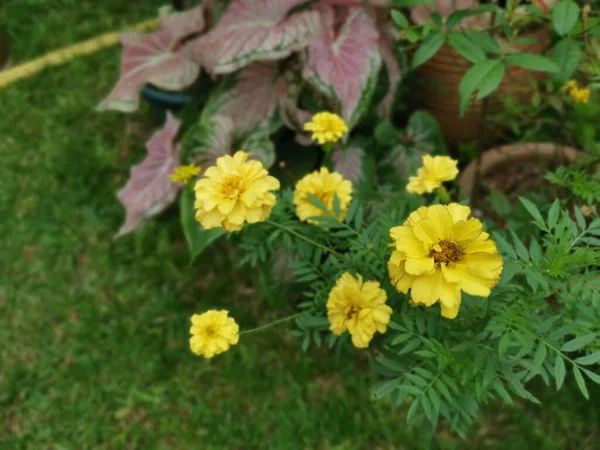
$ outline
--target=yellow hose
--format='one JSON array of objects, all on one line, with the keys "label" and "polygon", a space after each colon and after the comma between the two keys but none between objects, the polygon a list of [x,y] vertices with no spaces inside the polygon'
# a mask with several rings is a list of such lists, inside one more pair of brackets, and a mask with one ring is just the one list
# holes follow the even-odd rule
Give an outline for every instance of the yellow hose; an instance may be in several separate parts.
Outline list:
[{"label": "yellow hose", "polygon": [[[99,36],[71,46],[66,47],[62,49],[50,52],[43,56],[1,72],[0,73],[0,89],[5,87],[19,80],[33,76],[47,67],[59,65],[64,63],[77,57],[90,54],[107,47],[117,44],[119,41],[119,32],[112,32],[103,34]],[[158,25],[158,19],[152,19],[136,24],[133,29],[141,32],[155,29]]]}]

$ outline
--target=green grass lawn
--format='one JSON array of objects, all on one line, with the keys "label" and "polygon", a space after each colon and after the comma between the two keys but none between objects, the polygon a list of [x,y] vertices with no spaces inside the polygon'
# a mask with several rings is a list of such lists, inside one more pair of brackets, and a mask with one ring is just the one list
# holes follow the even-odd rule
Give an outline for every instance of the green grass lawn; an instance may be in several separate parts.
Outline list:
[{"label": "green grass lawn", "polygon": [[[448,432],[443,423],[433,436],[428,428],[410,429],[405,425],[404,410],[393,411],[383,402],[371,402],[368,391],[371,380],[367,356],[361,352],[336,358],[323,349],[311,349],[303,355],[298,342],[286,333],[286,324],[244,338],[230,352],[206,362],[188,351],[189,315],[215,306],[228,308],[243,328],[251,328],[288,313],[287,298],[265,298],[253,283],[254,275],[233,270],[235,255],[223,244],[191,267],[174,208],[132,235],[112,240],[124,214],[114,192],[125,183],[130,165],[143,157],[143,145],[153,126],[147,106],[136,114],[94,113],[93,108],[110,89],[118,71],[117,48],[68,63],[0,91],[0,336],[0,450],[8,449],[415,449],[429,448],[459,449],[569,449],[600,448],[598,406],[585,402],[571,385],[557,395],[552,388],[534,385],[535,393],[545,401],[543,407],[522,403],[486,406],[466,442]],[[50,9],[44,0],[8,0],[0,8],[0,21],[14,38],[14,61],[24,61],[48,51],[152,16],[160,3],[154,0],[143,2],[55,0]]]}]

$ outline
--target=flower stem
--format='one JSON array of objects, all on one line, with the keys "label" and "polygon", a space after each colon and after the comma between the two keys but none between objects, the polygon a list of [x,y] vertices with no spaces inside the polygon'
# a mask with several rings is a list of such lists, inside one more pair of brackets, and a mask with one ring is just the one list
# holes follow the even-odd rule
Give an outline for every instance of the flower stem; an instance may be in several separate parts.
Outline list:
[{"label": "flower stem", "polygon": [[291,234],[329,253],[337,256],[343,258],[342,254],[331,248],[317,242],[299,233],[294,230],[269,220],[266,220],[265,224],[267,223],[273,226]]},{"label": "flower stem", "polygon": [[285,317],[281,319],[276,320],[267,324],[252,329],[246,330],[239,332],[239,335],[247,334],[262,330],[278,324],[281,323],[288,321],[297,317],[303,314],[305,314],[304,310],[303,312],[297,313],[290,316]]},{"label": "flower stem", "polygon": [[441,202],[447,204],[451,203],[452,200],[448,192],[444,186],[440,185],[437,189],[437,193],[439,198]]}]

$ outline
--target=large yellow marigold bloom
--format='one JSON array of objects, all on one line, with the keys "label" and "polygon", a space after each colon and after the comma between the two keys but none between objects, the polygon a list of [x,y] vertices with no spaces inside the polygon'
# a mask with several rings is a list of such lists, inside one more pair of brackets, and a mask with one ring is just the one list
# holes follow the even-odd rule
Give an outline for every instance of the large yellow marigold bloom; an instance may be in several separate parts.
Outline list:
[{"label": "large yellow marigold bloom", "polygon": [[314,115],[310,121],[304,124],[304,131],[312,131],[312,139],[317,141],[321,145],[332,142],[337,142],[348,132],[348,128],[344,120],[336,114],[328,112],[321,112]]},{"label": "large yellow marigold bloom", "polygon": [[334,198],[337,193],[340,204],[340,211],[339,220],[343,220],[346,216],[348,208],[352,198],[352,182],[343,178],[341,174],[334,172],[330,173],[327,168],[323,167],[318,171],[313,172],[305,176],[297,182],[294,193],[293,202],[296,208],[296,213],[300,220],[315,223],[317,221],[307,220],[309,217],[322,216],[326,214],[311,202],[308,196],[310,194],[322,201],[333,214],[333,208]]},{"label": "large yellow marigold bloom", "polygon": [[433,157],[429,155],[423,155],[423,163],[422,167],[418,169],[417,176],[410,177],[406,188],[407,192],[417,194],[430,193],[443,184],[443,182],[455,179],[459,172],[457,166],[457,162],[449,157],[445,156],[437,156]]},{"label": "large yellow marigold bloom", "polygon": [[358,348],[367,348],[375,332],[385,333],[393,310],[386,304],[387,296],[385,292],[376,281],[363,282],[361,274],[355,277],[348,273],[344,273],[337,281],[330,293],[327,304],[327,312],[331,331],[336,335],[340,335],[346,331],[350,333],[353,345]]},{"label": "large yellow marigold bloom", "polygon": [[202,314],[194,314],[191,318],[192,326],[189,332],[193,335],[190,339],[190,348],[195,354],[210,358],[226,351],[233,345],[237,344],[239,339],[239,327],[233,318],[228,317],[228,311],[224,310],[219,311],[215,310],[210,310]]},{"label": "large yellow marigold bloom", "polygon": [[216,165],[207,169],[203,178],[198,181],[195,186],[195,198],[196,218],[205,229],[221,227],[228,231],[235,231],[240,230],[245,222],[254,223],[266,220],[276,202],[275,195],[270,191],[279,189],[281,183],[275,178],[268,175],[261,162],[254,160],[247,161],[249,154],[239,150],[233,156],[227,155],[217,159]]},{"label": "large yellow marigold bloom", "polygon": [[428,306],[440,302],[442,317],[455,318],[458,313],[461,301],[461,290],[471,295],[489,297],[492,288],[499,282],[503,267],[503,262],[498,252],[494,241],[483,231],[481,222],[477,219],[469,217],[471,208],[455,203],[447,205],[436,205],[428,207],[422,207],[412,213],[403,226],[393,227],[390,232],[395,248],[388,264],[390,278],[398,291],[406,293],[411,289],[413,303]]}]

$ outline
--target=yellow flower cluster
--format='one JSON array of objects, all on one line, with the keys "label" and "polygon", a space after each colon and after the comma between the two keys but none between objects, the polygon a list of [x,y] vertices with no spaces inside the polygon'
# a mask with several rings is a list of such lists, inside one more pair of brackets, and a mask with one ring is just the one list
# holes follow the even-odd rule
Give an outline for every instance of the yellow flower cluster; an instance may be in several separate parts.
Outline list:
[{"label": "yellow flower cluster", "polygon": [[[470,218],[471,208],[455,203],[420,208],[410,214],[402,226],[393,227],[389,231],[394,249],[388,262],[389,276],[394,287],[401,293],[411,293],[410,305],[430,307],[439,302],[442,317],[452,319],[457,317],[461,303],[461,293],[484,297],[489,296],[492,288],[499,282],[504,265],[495,244],[483,230],[482,224],[477,218]],[[270,176],[259,161],[248,160],[249,155],[241,150],[231,156],[221,157],[195,185],[196,219],[206,228],[221,227],[229,231],[240,230],[244,224],[265,221],[277,201],[273,192],[280,188],[279,181]],[[339,277],[329,294],[326,307],[331,332],[338,336],[348,331],[355,347],[366,348],[376,333],[385,333],[393,310],[387,303],[387,295],[378,281],[364,281],[362,275],[345,272]],[[298,180],[293,196],[293,203],[299,220],[316,223],[308,218],[327,214],[312,203],[310,195],[319,200],[333,213],[335,198],[339,200],[338,220],[344,220],[352,199],[352,183],[340,174],[323,168]],[[190,346],[193,352],[208,358],[225,351],[238,342],[239,327],[226,311],[210,311],[192,317]],[[433,157],[425,155],[417,176],[411,178],[406,190],[417,193],[432,192],[444,182],[454,179],[458,175],[457,162],[448,157]]]},{"label": "yellow flower cluster", "polygon": [[237,344],[239,339],[239,327],[233,318],[228,317],[228,311],[224,310],[210,310],[202,314],[194,314],[191,318],[192,325],[190,331],[192,336],[190,339],[190,347],[193,353],[209,358],[226,351],[233,345]]},{"label": "yellow flower cluster", "polygon": [[561,89],[562,91],[568,93],[571,97],[576,103],[586,103],[589,101],[590,93],[590,89],[581,87],[576,80],[569,80]]},{"label": "yellow flower cluster", "polygon": [[350,203],[352,198],[352,183],[337,172],[330,173],[328,169],[324,167],[319,170],[305,176],[297,182],[294,193],[293,202],[296,208],[296,213],[300,220],[312,223],[317,223],[313,220],[308,220],[309,217],[322,216],[326,214],[310,201],[309,194],[323,202],[331,212],[333,209],[334,198],[336,194],[340,203],[340,212],[338,220],[344,220]]},{"label": "yellow flower cluster", "polygon": [[440,303],[442,316],[453,319],[457,316],[461,302],[461,290],[471,295],[488,297],[492,288],[499,282],[503,267],[503,261],[498,252],[494,241],[483,231],[481,222],[474,218],[469,218],[471,211],[468,207],[454,203],[447,205],[435,205],[428,207],[422,207],[412,213],[402,226],[392,228],[389,232],[395,247],[388,264],[389,274],[393,284],[399,292],[406,293],[410,290],[414,304],[429,306]]},{"label": "yellow flower cluster", "polygon": [[280,182],[275,178],[268,175],[261,162],[254,160],[247,161],[249,154],[239,150],[233,156],[227,155],[217,159],[216,165],[207,169],[203,178],[198,181],[195,186],[195,198],[196,220],[200,222],[205,229],[220,227],[228,231],[237,231],[241,229],[245,222],[252,223],[261,222],[266,220],[276,202],[276,196],[271,192],[280,188]]},{"label": "yellow flower cluster", "polygon": [[335,286],[330,292],[327,303],[327,312],[331,331],[336,335],[340,335],[346,331],[350,333],[353,345],[358,348],[366,348],[376,332],[385,333],[393,310],[386,304],[387,295],[378,282],[374,281],[363,282],[362,275],[353,276],[349,273],[344,273],[337,281]]},{"label": "yellow flower cluster", "polygon": [[418,169],[417,176],[411,176],[406,187],[407,192],[417,194],[431,193],[436,189],[441,186],[443,182],[454,180],[458,174],[457,162],[449,157],[445,156],[437,156],[433,157],[429,155],[423,155],[423,166]]},{"label": "yellow flower cluster", "polygon": [[186,184],[193,178],[199,175],[201,171],[201,168],[193,164],[176,167],[170,175],[170,180],[174,183],[180,182]]},{"label": "yellow flower cluster", "polygon": [[321,112],[314,115],[310,121],[304,124],[303,130],[312,132],[312,139],[317,141],[321,145],[337,142],[348,132],[348,128],[344,120],[336,114],[328,112]]}]

